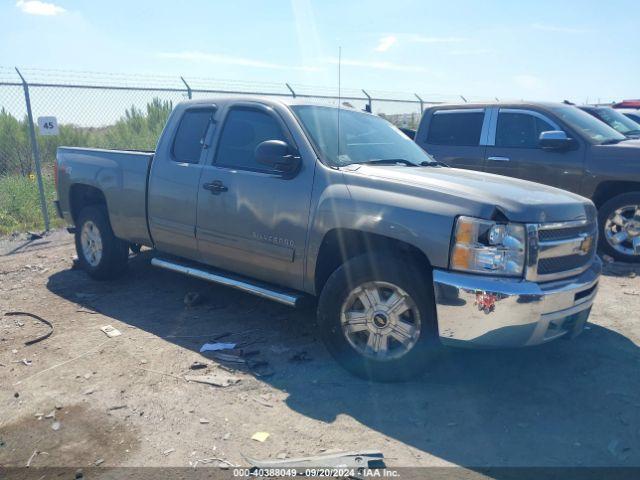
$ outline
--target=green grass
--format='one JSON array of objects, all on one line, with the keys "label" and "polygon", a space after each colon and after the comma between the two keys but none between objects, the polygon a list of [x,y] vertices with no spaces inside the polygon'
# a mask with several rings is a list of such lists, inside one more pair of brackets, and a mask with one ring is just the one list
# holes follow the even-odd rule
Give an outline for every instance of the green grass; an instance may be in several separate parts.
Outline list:
[{"label": "green grass", "polygon": [[[29,230],[39,231],[44,229],[44,222],[41,211],[37,180],[33,177],[26,177],[18,175],[0,176],[0,236],[16,232],[23,232]],[[45,194],[52,229],[64,225],[63,220],[58,218],[53,202],[56,197],[54,181],[51,175],[44,175],[43,179]]]}]

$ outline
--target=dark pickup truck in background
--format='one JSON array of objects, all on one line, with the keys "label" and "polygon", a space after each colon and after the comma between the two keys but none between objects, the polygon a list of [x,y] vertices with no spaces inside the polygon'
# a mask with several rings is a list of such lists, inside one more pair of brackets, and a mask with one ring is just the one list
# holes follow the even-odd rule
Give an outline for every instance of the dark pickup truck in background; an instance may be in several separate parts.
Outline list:
[{"label": "dark pickup truck in background", "polygon": [[320,333],[331,353],[350,371],[368,378],[391,380],[407,378],[427,368],[439,344],[508,347],[540,344],[562,336],[573,337],[582,330],[597,292],[601,263],[595,254],[596,212],[591,201],[566,191],[521,180],[444,167],[384,119],[371,114],[301,102],[248,97],[192,101],[177,105],[170,117],[154,153],[60,147],[57,152],[59,211],[75,229],[79,265],[96,279],[113,278],[125,272],[131,243],[155,248],[152,265],[232,287],[294,307],[308,297],[318,297],[317,317]]},{"label": "dark pickup truck in background", "polygon": [[534,181],[570,191],[591,199],[599,210],[600,246],[602,251],[619,260],[636,262],[640,261],[640,141],[629,139],[596,118],[574,106],[558,103],[519,103],[502,103],[439,105],[425,110],[415,137],[417,143],[436,159],[454,167],[476,170]]},{"label": "dark pickup truck in background", "polygon": [[640,139],[640,125],[635,121],[621,112],[610,107],[604,106],[596,106],[587,105],[583,106],[579,106],[579,108],[605,123],[620,133],[631,139]]}]

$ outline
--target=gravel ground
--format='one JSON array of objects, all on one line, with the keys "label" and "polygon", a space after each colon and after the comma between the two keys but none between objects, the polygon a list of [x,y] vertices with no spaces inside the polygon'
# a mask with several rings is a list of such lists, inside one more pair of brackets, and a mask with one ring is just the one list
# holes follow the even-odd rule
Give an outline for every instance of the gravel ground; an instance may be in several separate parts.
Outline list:
[{"label": "gravel ground", "polygon": [[[446,351],[421,380],[397,385],[368,383],[350,376],[335,364],[314,334],[313,310],[294,311],[262,299],[150,267],[150,251],[133,258],[127,276],[115,282],[97,283],[72,267],[74,253],[71,236],[60,230],[33,242],[20,236],[0,241],[0,466],[47,466],[189,466],[213,458],[247,466],[244,456],[264,459],[311,455],[338,450],[375,449],[384,453],[387,466],[640,466],[640,279],[640,267],[608,264],[587,330],[573,341],[561,340],[541,347],[506,351]],[[228,364],[198,351],[201,344],[227,333],[220,341],[238,342],[250,364]],[[233,375],[241,381],[225,388],[185,381],[182,376],[207,374]],[[10,311],[30,312],[51,321],[56,329],[48,339],[26,347],[23,343],[47,332],[48,327],[27,316],[5,316]],[[122,335],[110,339],[99,329],[108,324],[120,330]],[[188,292],[200,293],[201,302],[190,307],[183,300]],[[250,439],[257,431],[271,434],[263,443]],[[194,361],[206,364],[205,370],[190,370]]]}]

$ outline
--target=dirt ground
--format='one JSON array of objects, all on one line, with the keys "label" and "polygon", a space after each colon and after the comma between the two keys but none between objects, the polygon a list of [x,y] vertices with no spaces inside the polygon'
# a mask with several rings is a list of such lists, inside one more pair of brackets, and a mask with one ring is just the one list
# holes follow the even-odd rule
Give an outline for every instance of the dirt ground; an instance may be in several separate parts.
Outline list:
[{"label": "dirt ground", "polygon": [[[420,381],[402,384],[373,384],[354,378],[337,366],[316,338],[312,310],[294,311],[262,299],[149,266],[150,251],[133,258],[127,276],[115,282],[98,283],[72,267],[73,249],[71,236],[61,230],[34,242],[21,237],[0,241],[0,466],[48,466],[212,466],[220,459],[239,465],[249,465],[243,456],[265,459],[312,455],[339,450],[380,450],[388,466],[640,466],[640,277],[640,268],[619,264],[608,264],[587,330],[573,341],[560,340],[540,347],[507,351],[447,351]],[[220,341],[238,342],[249,364],[230,364],[198,352],[202,344],[227,333]],[[183,380],[183,375],[213,373],[229,374],[229,369],[241,381],[223,388]],[[4,316],[10,310],[34,313],[52,322],[55,330],[49,338],[28,347],[23,343],[47,332],[47,326],[27,316]],[[191,307],[183,302],[187,292],[199,292],[203,302]],[[99,329],[109,324],[123,333],[110,339]],[[257,431],[271,434],[263,443],[250,439]],[[206,370],[190,370],[194,361],[207,364]]]}]

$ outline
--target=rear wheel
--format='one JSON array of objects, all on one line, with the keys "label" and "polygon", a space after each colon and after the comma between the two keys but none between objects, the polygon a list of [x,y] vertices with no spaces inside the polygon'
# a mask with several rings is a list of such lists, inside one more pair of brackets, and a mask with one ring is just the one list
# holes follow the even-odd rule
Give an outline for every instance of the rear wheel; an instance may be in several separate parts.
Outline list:
[{"label": "rear wheel", "polygon": [[408,262],[390,255],[363,255],[347,261],[330,276],[320,296],[318,307],[318,318],[322,337],[328,349],[341,365],[351,372],[363,378],[381,381],[403,381],[420,375],[428,366],[429,361],[441,348],[438,340],[432,282],[428,275]]},{"label": "rear wheel", "polygon": [[113,279],[122,274],[127,267],[129,247],[127,243],[115,237],[111,228],[106,209],[99,206],[90,206],[84,208],[78,216],[76,224],[75,241],[79,264],[91,277],[101,280]]},{"label": "rear wheel", "polygon": [[632,192],[619,195],[604,203],[599,209],[600,243],[601,250],[617,260],[628,262],[640,262],[640,192]]}]

